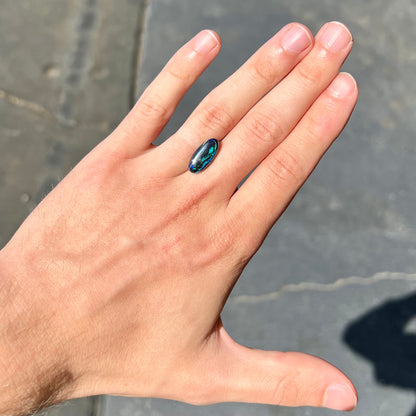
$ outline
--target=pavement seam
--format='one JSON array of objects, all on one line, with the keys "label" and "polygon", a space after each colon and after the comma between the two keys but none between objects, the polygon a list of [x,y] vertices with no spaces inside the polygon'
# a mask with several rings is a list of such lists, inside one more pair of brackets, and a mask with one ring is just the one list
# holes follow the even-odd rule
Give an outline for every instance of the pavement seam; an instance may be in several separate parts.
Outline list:
[{"label": "pavement seam", "polygon": [[412,274],[392,272],[380,272],[368,277],[361,277],[353,276],[340,279],[334,282],[328,283],[304,282],[297,284],[289,284],[276,291],[258,295],[238,295],[230,298],[230,302],[233,304],[252,304],[272,301],[287,293],[291,293],[309,291],[328,292],[337,290],[343,287],[355,285],[361,285],[363,286],[372,284],[376,282],[385,281],[407,281],[416,282],[416,274]]},{"label": "pavement seam", "polygon": [[101,396],[95,396],[91,397],[92,403],[92,410],[90,416],[101,416],[105,414],[105,406],[104,399],[105,401],[105,396],[99,395]]},{"label": "pavement seam", "polygon": [[83,81],[91,65],[91,55],[90,50],[97,24],[99,12],[99,5],[97,0],[81,0],[79,13],[74,17],[73,26],[73,37],[70,48],[68,52],[67,72],[63,84],[56,116],[61,123],[71,126],[75,123],[73,115],[74,113],[74,102],[76,93],[82,86]]}]

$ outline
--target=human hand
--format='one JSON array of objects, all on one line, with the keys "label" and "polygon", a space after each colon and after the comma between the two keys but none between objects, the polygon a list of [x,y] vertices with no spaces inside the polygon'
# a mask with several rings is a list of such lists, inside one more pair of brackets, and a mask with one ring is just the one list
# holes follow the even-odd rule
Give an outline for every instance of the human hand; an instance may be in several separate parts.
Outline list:
[{"label": "human hand", "polygon": [[[294,406],[307,405],[349,410],[356,406],[356,391],[346,376],[332,365],[318,358],[295,352],[269,352],[246,348],[232,341],[221,324],[220,313],[236,281],[268,232],[348,120],[359,94],[352,76],[338,73],[353,44],[348,30],[337,22],[324,25],[314,41],[308,29],[298,24],[285,26],[236,72],[204,99],[179,130],[159,147],[152,145],[183,95],[219,52],[220,42],[215,33],[204,30],[179,50],[116,130],[81,161],[67,177],[40,203],[0,254],[3,294],[7,292],[7,318],[0,328],[0,365],[5,357],[12,357],[1,373],[14,381],[0,392],[0,411],[11,413],[29,411],[60,400],[98,394],[110,394],[167,398],[199,404],[227,401],[256,402]],[[212,165],[196,176],[187,170],[190,156],[201,143],[211,137],[221,139],[220,150]],[[237,191],[238,184],[255,168],[254,172]]]}]

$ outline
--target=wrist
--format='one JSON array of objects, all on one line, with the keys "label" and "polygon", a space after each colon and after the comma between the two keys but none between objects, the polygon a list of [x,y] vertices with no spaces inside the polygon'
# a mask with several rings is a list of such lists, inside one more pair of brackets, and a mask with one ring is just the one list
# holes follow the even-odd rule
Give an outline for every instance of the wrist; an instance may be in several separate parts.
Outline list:
[{"label": "wrist", "polygon": [[0,392],[0,414],[17,415],[33,413],[54,403],[65,400],[70,397],[70,391],[73,387],[74,377],[65,364],[66,360],[55,341],[54,322],[52,311],[36,293],[35,287],[30,283],[36,280],[29,270],[12,249],[6,248],[0,251],[0,313],[2,317],[0,324]]}]

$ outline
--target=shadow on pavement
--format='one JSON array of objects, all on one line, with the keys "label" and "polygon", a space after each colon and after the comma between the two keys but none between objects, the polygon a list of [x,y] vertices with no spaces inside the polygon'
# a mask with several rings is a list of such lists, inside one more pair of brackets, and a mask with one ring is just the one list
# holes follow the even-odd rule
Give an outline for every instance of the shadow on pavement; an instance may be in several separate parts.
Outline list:
[{"label": "shadow on pavement", "polygon": [[[344,332],[343,337],[344,342],[353,350],[373,363],[376,380],[382,384],[416,391],[416,333],[408,331],[406,327],[412,319],[416,317],[416,292],[406,297],[389,301],[363,315],[349,325]],[[416,416],[416,408],[415,408],[409,416]]]}]

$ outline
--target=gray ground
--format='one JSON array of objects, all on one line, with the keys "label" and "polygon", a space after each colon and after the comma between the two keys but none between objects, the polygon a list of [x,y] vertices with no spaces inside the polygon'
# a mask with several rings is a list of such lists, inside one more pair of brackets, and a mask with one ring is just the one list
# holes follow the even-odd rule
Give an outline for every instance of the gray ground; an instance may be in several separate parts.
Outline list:
[{"label": "gray ground", "polygon": [[[174,51],[201,28],[217,29],[223,40],[223,50],[217,60],[186,97],[162,137],[173,132],[205,94],[234,70],[260,45],[286,23],[294,20],[306,23],[314,32],[327,20],[341,20],[349,26],[355,38],[355,48],[344,69],[353,73],[360,85],[360,100],[349,125],[273,230],[237,285],[223,315],[224,324],[237,341],[255,347],[309,352],[330,360],[344,370],[356,384],[360,397],[355,415],[416,416],[416,312],[416,120],[415,116],[416,86],[414,79],[416,59],[416,4],[414,0],[287,1],[259,0],[142,0],[2,0],[0,16],[0,188],[0,246],[6,243],[21,222],[44,196],[82,156],[111,131],[132,105],[134,98],[151,80]],[[295,416],[336,415],[334,411],[306,408],[295,409],[260,405],[231,404],[197,407],[161,400],[102,397],[74,401],[48,411],[47,415],[107,416],[266,415]]]}]

